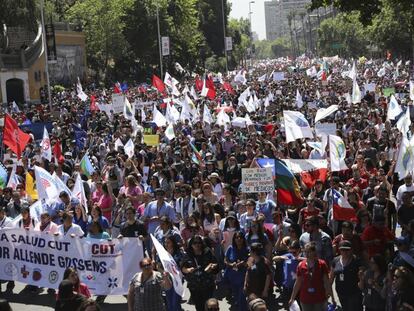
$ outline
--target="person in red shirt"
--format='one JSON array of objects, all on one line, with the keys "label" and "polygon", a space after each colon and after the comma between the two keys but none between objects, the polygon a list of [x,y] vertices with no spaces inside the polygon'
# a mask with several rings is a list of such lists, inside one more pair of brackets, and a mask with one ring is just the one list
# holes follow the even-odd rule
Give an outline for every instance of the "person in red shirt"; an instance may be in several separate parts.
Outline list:
[{"label": "person in red shirt", "polygon": [[316,246],[315,242],[310,242],[305,245],[304,251],[307,259],[300,262],[297,268],[297,276],[289,303],[289,306],[292,305],[298,294],[302,309],[302,311],[327,311],[327,301],[330,296],[334,304],[336,304],[333,295],[331,284],[328,277],[328,273],[329,269],[325,261],[317,258]]},{"label": "person in red shirt", "polygon": [[332,243],[334,252],[336,256],[340,255],[339,249],[339,245],[342,241],[346,240],[350,242],[352,246],[352,249],[354,254],[357,258],[361,259],[365,258],[363,250],[364,248],[361,239],[359,235],[354,233],[353,228],[353,224],[350,222],[344,221],[342,224],[341,229],[342,233],[336,236],[333,241]]},{"label": "person in red shirt", "polygon": [[364,189],[368,187],[368,182],[366,179],[362,178],[361,177],[360,172],[356,165],[352,167],[352,172],[353,178],[349,179],[346,184],[352,188],[358,187],[359,191],[359,197],[362,197],[362,193]]},{"label": "person in red shirt", "polygon": [[367,250],[369,258],[377,254],[381,255],[385,254],[387,250],[387,246],[394,240],[394,235],[385,225],[385,217],[381,215],[377,215],[373,220],[372,224],[367,226],[362,233],[361,238],[362,241]]},{"label": "person in red shirt", "polygon": [[314,197],[314,193],[310,193],[307,199],[306,200],[307,206],[301,209],[299,213],[298,225],[299,224],[304,230],[304,226],[305,220],[309,217],[314,216],[318,216],[320,212],[320,208],[315,207],[314,203],[315,199]]}]

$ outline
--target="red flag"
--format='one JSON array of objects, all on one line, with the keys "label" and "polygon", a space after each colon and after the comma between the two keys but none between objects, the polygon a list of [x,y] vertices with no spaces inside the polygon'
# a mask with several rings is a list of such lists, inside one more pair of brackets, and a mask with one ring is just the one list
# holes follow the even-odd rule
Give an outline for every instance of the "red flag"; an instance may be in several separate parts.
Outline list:
[{"label": "red flag", "polygon": [[52,151],[55,157],[59,163],[63,163],[64,162],[64,158],[62,154],[62,150],[61,145],[59,140],[57,140],[54,146]]},{"label": "red flag", "polygon": [[122,93],[122,90],[120,85],[118,81],[117,83],[115,83],[114,89],[114,93],[118,94]]},{"label": "red flag", "polygon": [[96,99],[94,95],[91,95],[90,98],[91,103],[90,104],[90,110],[93,111],[99,111],[99,109],[97,105],[96,104]]},{"label": "red flag", "polygon": [[153,75],[152,82],[152,84],[160,93],[164,93],[165,91],[165,86],[164,82],[158,77],[159,76]]},{"label": "red flag", "polygon": [[17,156],[20,160],[22,151],[26,146],[30,140],[31,136],[23,131],[18,127],[17,122],[13,119],[6,113],[4,120],[3,140],[5,145],[9,147]]},{"label": "red flag", "polygon": [[230,83],[226,82],[225,81],[222,85],[225,90],[230,94],[235,95],[235,92]]},{"label": "red flag", "polygon": [[206,87],[208,88],[207,97],[212,100],[215,99],[216,95],[216,93],[214,83],[211,77],[207,77],[207,79],[205,81]]},{"label": "red flag", "polygon": [[321,80],[324,81],[328,80],[327,79],[327,76],[325,71],[324,69],[321,76]]},{"label": "red flag", "polygon": [[199,77],[198,75],[195,79],[195,87],[197,91],[201,91],[203,87],[203,81],[199,79]]},{"label": "red flag", "polygon": [[322,180],[320,181],[325,182],[327,177],[327,168],[320,168],[315,170],[307,171],[302,171],[300,174],[302,182],[306,185],[308,189],[311,189],[315,184],[317,180]]}]

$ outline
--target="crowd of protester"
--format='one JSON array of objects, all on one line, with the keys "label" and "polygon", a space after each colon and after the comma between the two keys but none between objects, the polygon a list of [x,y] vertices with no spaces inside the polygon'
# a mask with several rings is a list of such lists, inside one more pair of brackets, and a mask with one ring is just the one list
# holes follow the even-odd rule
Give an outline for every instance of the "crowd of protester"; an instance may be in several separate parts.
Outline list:
[{"label": "crowd of protester", "polygon": [[[200,78],[177,72],[181,84],[177,88],[189,97],[197,113],[174,123],[175,138],[167,139],[166,127],[158,127],[153,121],[153,104],[165,115],[168,104],[174,104],[180,112],[180,97],[162,93],[146,84],[129,86],[122,90],[131,103],[137,102],[135,113],[138,126],[134,126],[124,115],[91,109],[91,101],[103,105],[111,101],[112,90],[90,84],[84,90],[90,99],[84,102],[77,97],[75,88],[53,93],[53,112],[46,104],[22,105],[18,111],[9,104],[6,111],[19,123],[53,122],[50,133],[52,145],[61,144],[64,158],[48,161],[41,157],[41,149],[34,137],[19,159],[8,149],[1,160],[11,174],[13,167],[21,183],[14,189],[6,187],[0,190],[0,229],[12,226],[78,238],[112,239],[127,237],[143,240],[145,256],[139,263],[141,270],[131,281],[126,303],[129,311],[182,311],[182,298],[174,291],[170,277],[164,271],[148,234],[153,235],[173,257],[180,268],[196,311],[220,309],[217,299],[226,299],[233,310],[276,310],[299,304],[302,310],[326,311],[329,305],[341,306],[343,311],[414,311],[414,295],[410,294],[414,284],[414,185],[410,173],[401,180],[394,170],[402,135],[411,138],[414,134],[414,122],[407,134],[401,134],[394,121],[386,119],[390,96],[384,96],[383,89],[394,88],[398,102],[404,110],[409,109],[414,121],[414,111],[409,94],[410,63],[361,59],[357,63],[358,84],[375,83],[375,90],[365,91],[360,103],[350,103],[346,95],[352,91],[352,80],[342,74],[351,70],[352,62],[339,59],[313,60],[303,57],[295,60],[284,59],[259,63],[246,73],[235,73],[238,78],[215,76],[216,95],[214,99],[201,96]],[[329,151],[312,149],[303,138],[286,144],[282,115],[283,110],[300,110],[312,126],[317,109],[339,104],[339,109],[322,121],[336,123],[336,134],[345,142],[347,170],[329,172],[326,179],[319,179],[309,189],[296,174],[303,202],[293,206],[279,204],[277,190],[270,193],[244,193],[242,182],[242,168],[254,167],[257,158],[298,159],[329,159]],[[33,175],[34,164],[56,175],[72,190],[78,173],[82,177],[90,212],[88,216],[78,200],[63,192],[55,202],[47,202],[39,220],[30,215],[31,198],[25,188],[26,173]],[[56,310],[99,310],[86,285],[80,283],[75,269],[68,269],[56,295]],[[332,222],[332,189],[339,191],[356,211],[355,220]],[[231,121],[239,115],[251,121],[241,126],[217,123],[216,116],[224,109]],[[97,169],[88,179],[79,163],[86,151]],[[252,112],[239,102],[239,97],[249,87],[255,108]],[[144,134],[159,134],[159,145],[149,146],[143,142]],[[75,136],[73,126],[83,129],[87,135],[81,146]],[[326,78],[310,77],[305,71],[313,66],[323,72]],[[132,158],[127,155],[123,147],[131,138],[135,147]],[[205,122],[201,108],[210,110],[213,121]],[[274,81],[272,72],[284,72],[284,80]],[[302,94],[303,108],[296,105],[296,90]],[[9,280],[3,288],[12,293],[15,283]],[[222,88],[224,81],[229,81],[233,87]],[[101,304],[106,298],[98,295],[96,301]],[[38,293],[39,288],[32,286],[28,289]],[[21,220],[13,221],[20,214]]]}]

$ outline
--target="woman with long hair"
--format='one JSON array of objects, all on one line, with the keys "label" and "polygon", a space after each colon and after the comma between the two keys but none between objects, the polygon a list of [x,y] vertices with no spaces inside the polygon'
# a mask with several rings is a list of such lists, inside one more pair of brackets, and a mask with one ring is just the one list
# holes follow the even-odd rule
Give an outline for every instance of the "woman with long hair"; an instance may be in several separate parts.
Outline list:
[{"label": "woman with long hair", "polygon": [[128,175],[125,179],[125,184],[120,189],[118,196],[123,195],[132,203],[134,208],[137,209],[140,205],[142,201],[142,190],[138,183],[136,179],[133,175]]},{"label": "woman with long hair", "polygon": [[233,209],[234,205],[237,203],[238,199],[236,191],[230,185],[226,184],[224,184],[223,189],[223,193],[220,198],[219,201],[219,202],[224,208]]},{"label": "woman with long hair", "polygon": [[203,203],[203,208],[201,211],[201,221],[205,234],[208,235],[214,228],[218,228],[221,219],[219,215],[220,214],[215,213],[214,210],[213,205],[209,203],[205,203],[204,205]]},{"label": "woman with long hair", "polygon": [[[81,282],[80,281],[78,273],[76,269],[72,267],[68,267],[64,272],[63,279],[67,279],[71,281],[73,285],[73,290],[77,293],[83,295],[87,298],[91,298],[91,294],[87,285]],[[58,293],[57,296],[58,298]]]},{"label": "woman with long hair", "polygon": [[225,265],[224,274],[224,278],[230,285],[232,293],[235,303],[238,307],[238,310],[242,311],[247,310],[246,300],[246,296],[243,292],[243,288],[245,277],[247,264],[247,260],[249,256],[246,240],[243,233],[238,231],[233,234],[232,242],[226,252],[224,261]]},{"label": "woman with long hair", "polygon": [[204,182],[202,185],[201,192],[204,198],[207,202],[208,203],[213,204],[218,203],[219,199],[216,193],[213,192],[213,187],[211,183],[209,182]]},{"label": "woman with long hair", "polygon": [[88,219],[87,229],[89,230],[89,228],[93,222],[98,222],[104,231],[105,230],[110,231],[110,224],[108,220],[104,215],[103,217],[102,210],[96,205],[92,208],[91,213],[91,214]]},{"label": "woman with long hair", "polygon": [[217,260],[214,256],[209,248],[205,244],[201,236],[194,236],[189,242],[186,250],[186,254],[184,257],[181,265],[182,271],[187,281],[189,290],[191,294],[191,298],[195,305],[196,311],[204,311],[204,303],[210,298],[212,298],[215,287],[215,276],[219,271]]}]

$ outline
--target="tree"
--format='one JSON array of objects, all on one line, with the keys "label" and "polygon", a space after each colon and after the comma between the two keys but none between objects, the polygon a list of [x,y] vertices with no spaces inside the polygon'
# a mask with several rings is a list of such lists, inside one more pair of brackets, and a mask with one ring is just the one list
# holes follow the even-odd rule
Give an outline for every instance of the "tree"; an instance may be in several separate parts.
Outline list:
[{"label": "tree", "polygon": [[158,9],[161,36],[168,36],[170,39],[170,51],[171,55],[165,60],[167,65],[176,62],[191,69],[197,65],[199,60],[200,48],[203,44],[203,37],[198,28],[198,22],[196,8],[196,0],[178,0],[170,1],[164,0],[156,2],[149,0],[136,0],[134,4],[129,10],[126,17],[126,26],[123,33],[133,52],[138,75],[143,76],[149,75],[142,71],[158,66],[159,62],[159,50],[157,28],[157,4]]},{"label": "tree", "polygon": [[23,26],[30,30],[35,31],[37,30],[37,20],[40,15],[38,9],[36,5],[36,0],[0,0],[0,25],[4,24],[8,26]]},{"label": "tree", "polygon": [[318,32],[318,44],[321,55],[332,56],[338,54],[343,57],[358,57],[366,54],[369,42],[367,39],[368,35],[367,31],[359,21],[359,14],[356,12],[350,14],[340,13],[336,17],[327,19],[321,22]]},{"label": "tree", "polygon": [[66,17],[69,21],[81,23],[86,36],[87,46],[87,57],[89,66],[96,70],[98,80],[101,74],[105,80],[108,80],[108,71],[112,68],[116,68],[116,60],[127,54],[128,45],[122,33],[126,25],[125,20],[126,12],[133,4],[135,0],[119,0],[115,1],[109,0],[86,0],[82,1],[77,1],[66,13]]},{"label": "tree", "polygon": [[230,19],[228,28],[227,35],[233,37],[233,49],[229,55],[229,59],[230,67],[233,67],[243,63],[246,59],[247,55],[247,49],[251,46],[250,27],[249,20],[241,18],[242,19]]}]

